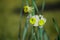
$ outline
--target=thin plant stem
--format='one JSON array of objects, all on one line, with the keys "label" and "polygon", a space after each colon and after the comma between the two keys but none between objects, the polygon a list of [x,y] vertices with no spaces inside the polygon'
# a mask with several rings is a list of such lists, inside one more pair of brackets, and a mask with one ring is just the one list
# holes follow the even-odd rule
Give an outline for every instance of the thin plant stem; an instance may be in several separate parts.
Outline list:
[{"label": "thin plant stem", "polygon": [[39,32],[40,40],[43,40],[43,28],[39,28]]},{"label": "thin plant stem", "polygon": [[45,0],[43,0],[42,5],[42,13],[44,11],[45,5]]},{"label": "thin plant stem", "polygon": [[43,35],[43,39],[45,40],[49,40],[49,38],[46,32],[44,30]]}]

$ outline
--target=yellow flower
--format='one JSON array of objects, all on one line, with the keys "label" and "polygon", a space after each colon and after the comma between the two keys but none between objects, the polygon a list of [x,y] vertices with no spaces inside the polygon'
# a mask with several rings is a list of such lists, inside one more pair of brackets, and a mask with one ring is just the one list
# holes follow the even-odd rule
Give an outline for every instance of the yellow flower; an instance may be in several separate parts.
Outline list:
[{"label": "yellow flower", "polygon": [[24,11],[26,14],[29,10],[29,6],[24,6]]},{"label": "yellow flower", "polygon": [[33,12],[34,8],[35,7],[24,6],[24,11],[25,13],[29,12]]},{"label": "yellow flower", "polygon": [[30,18],[30,22],[31,24],[35,24],[36,20],[36,18]]},{"label": "yellow flower", "polygon": [[45,21],[41,19],[41,21],[40,19],[38,24],[40,25],[38,26],[43,26],[45,23]]}]

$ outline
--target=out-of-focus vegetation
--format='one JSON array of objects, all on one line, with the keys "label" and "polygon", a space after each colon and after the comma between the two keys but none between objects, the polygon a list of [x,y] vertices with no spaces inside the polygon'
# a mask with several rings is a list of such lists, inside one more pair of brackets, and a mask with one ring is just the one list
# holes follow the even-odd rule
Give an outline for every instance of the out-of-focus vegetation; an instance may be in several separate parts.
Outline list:
[{"label": "out-of-focus vegetation", "polygon": [[[19,22],[20,22],[20,13],[18,12],[15,13],[15,11],[12,11],[17,8],[21,8],[21,6],[23,1],[22,0],[0,0],[0,40],[18,40],[19,25],[20,25]],[[57,22],[59,27],[60,26],[60,10],[47,11],[43,12],[43,15],[46,17],[47,21],[46,25],[45,25],[45,29],[47,32],[50,38],[50,40],[54,40],[57,34],[56,30],[55,29],[52,21],[52,17],[54,17],[56,19]],[[22,20],[22,24],[21,25],[23,26],[21,27],[21,38],[22,38],[22,32],[23,32],[24,24],[25,23],[25,17],[24,16],[22,17],[23,20]],[[46,0],[46,3],[48,4],[50,3],[53,4],[53,3],[59,2],[60,0]],[[41,6],[42,0],[36,0],[36,4],[37,4],[37,6]],[[31,0],[29,0],[31,6]],[[28,33],[30,33],[30,31],[28,30]],[[28,38],[28,34],[26,38]],[[25,2],[25,1],[24,2]]]}]

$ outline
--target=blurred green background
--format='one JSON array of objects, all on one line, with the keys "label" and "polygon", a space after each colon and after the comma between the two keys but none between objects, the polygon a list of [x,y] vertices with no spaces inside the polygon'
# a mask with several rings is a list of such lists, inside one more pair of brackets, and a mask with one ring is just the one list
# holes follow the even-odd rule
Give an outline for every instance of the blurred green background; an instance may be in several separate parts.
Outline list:
[{"label": "blurred green background", "polygon": [[[18,40],[19,24],[20,26],[19,21],[20,23],[20,14],[19,10],[17,12],[17,7],[18,9],[20,8],[21,10],[22,6],[21,6],[23,1],[21,0],[0,0],[0,40]],[[55,30],[52,20],[53,16],[57,22],[59,27],[60,27],[60,10],[57,6],[58,9],[54,8],[56,6],[53,6],[54,10],[53,11],[50,7],[50,9],[46,7],[45,11],[43,13],[44,17],[46,17],[47,21],[46,25],[44,25],[45,30],[47,31],[48,35],[50,38],[50,40],[55,40],[57,34],[56,29]],[[46,4],[49,4],[47,5],[48,7],[51,3],[51,6],[53,3],[53,5],[58,3],[59,1],[60,3],[60,0],[46,0]],[[20,33],[21,37],[22,38],[23,30],[26,16],[24,16],[22,17],[23,21],[22,19],[22,25],[21,23],[22,27],[21,25],[21,31],[20,29],[21,33],[20,31],[21,35]],[[42,3],[42,0],[35,0],[37,6],[40,7]],[[31,5],[31,0],[29,0],[29,4]],[[29,40],[27,39],[28,37],[28,36],[27,34],[26,40]],[[30,33],[29,29],[28,31],[28,34]],[[24,3],[25,5],[25,0]],[[41,10],[41,9],[40,8],[40,10]],[[14,10],[15,10],[15,11],[14,12]],[[21,40],[22,40],[23,39],[21,39]]]}]

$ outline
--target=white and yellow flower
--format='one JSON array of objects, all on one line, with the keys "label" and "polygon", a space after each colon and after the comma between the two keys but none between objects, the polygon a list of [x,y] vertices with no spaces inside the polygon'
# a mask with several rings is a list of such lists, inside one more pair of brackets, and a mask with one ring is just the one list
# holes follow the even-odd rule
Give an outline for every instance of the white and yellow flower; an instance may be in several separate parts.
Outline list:
[{"label": "white and yellow flower", "polygon": [[30,18],[30,22],[31,24],[35,24],[36,20],[36,18]]},{"label": "white and yellow flower", "polygon": [[29,8],[29,6],[24,6],[24,12],[27,13]]},{"label": "white and yellow flower", "polygon": [[[37,15],[32,16],[30,19],[33,18],[35,18],[36,21],[35,22],[33,25],[34,26],[38,26],[38,24],[39,16]],[[32,24],[32,23],[31,22],[31,24]]]},{"label": "white and yellow flower", "polygon": [[38,26],[42,26],[46,23],[46,19],[44,18],[42,18],[40,19],[38,24],[40,25]]},{"label": "white and yellow flower", "polygon": [[30,23],[34,25],[32,26],[37,26],[44,27],[42,26],[46,23],[46,19],[41,15],[37,16],[39,15],[35,15],[30,18]]},{"label": "white and yellow flower", "polygon": [[24,11],[25,13],[30,12],[32,12],[34,8],[35,7],[24,6]]}]

